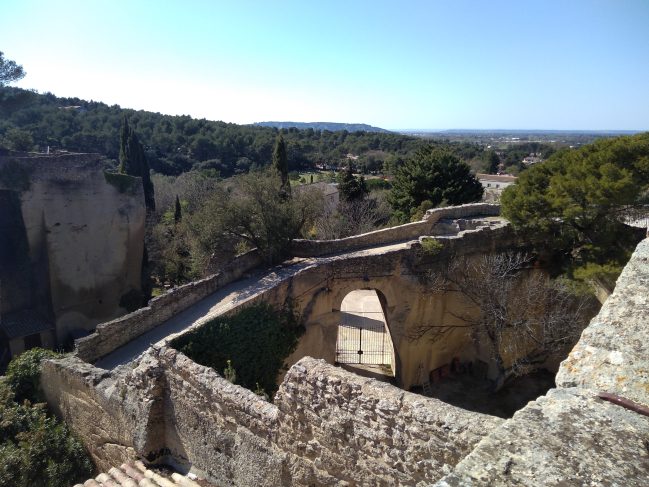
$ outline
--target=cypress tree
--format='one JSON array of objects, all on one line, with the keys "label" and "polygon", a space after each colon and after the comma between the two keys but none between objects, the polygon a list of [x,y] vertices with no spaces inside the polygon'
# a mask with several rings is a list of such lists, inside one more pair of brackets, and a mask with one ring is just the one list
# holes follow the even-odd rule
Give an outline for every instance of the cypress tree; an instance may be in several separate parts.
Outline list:
[{"label": "cypress tree", "polygon": [[130,155],[128,151],[128,145],[130,134],[130,128],[126,116],[124,116],[124,121],[120,131],[120,136],[119,173],[124,174],[129,174],[130,166]]},{"label": "cypress tree", "polygon": [[149,165],[142,144],[140,143],[134,130],[131,129],[125,115],[123,125],[120,131],[120,157],[119,171],[120,173],[142,178],[143,187],[146,207],[150,210],[155,210],[154,188],[150,176]]},{"label": "cypress tree", "polygon": [[273,167],[278,170],[282,178],[282,186],[290,188],[289,178],[288,173],[288,164],[286,146],[282,134],[280,133],[277,138],[275,147],[273,155]]},{"label": "cypress tree", "polygon": [[174,216],[174,220],[176,223],[180,222],[182,218],[181,205],[179,199],[179,198],[176,194],[175,205]]},{"label": "cypress tree", "polygon": [[144,149],[141,143],[139,143],[139,159],[144,192],[145,196],[145,202],[148,209],[152,211],[156,209],[155,208],[154,187],[150,177],[150,169],[148,161],[145,154]]}]

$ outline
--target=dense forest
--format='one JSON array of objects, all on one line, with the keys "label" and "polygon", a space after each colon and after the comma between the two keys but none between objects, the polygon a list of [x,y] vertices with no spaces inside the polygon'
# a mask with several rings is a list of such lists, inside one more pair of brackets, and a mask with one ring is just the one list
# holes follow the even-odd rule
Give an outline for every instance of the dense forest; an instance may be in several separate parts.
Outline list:
[{"label": "dense forest", "polygon": [[271,121],[267,122],[258,122],[251,125],[260,126],[282,128],[290,128],[295,127],[301,130],[311,128],[315,130],[322,130],[339,131],[346,130],[350,132],[361,130],[361,131],[389,133],[390,131],[377,127],[366,124],[358,123],[345,123],[323,122],[286,122]]},{"label": "dense forest", "polygon": [[104,156],[107,171],[117,171],[119,155],[119,135],[125,116],[143,146],[150,167],[155,173],[174,177],[193,170],[207,176],[227,178],[234,175],[247,173],[254,167],[266,167],[270,164],[277,134],[282,133],[285,140],[290,171],[312,170],[318,165],[345,166],[347,155],[357,156],[353,161],[354,170],[361,173],[394,175],[421,146],[430,145],[449,150],[471,166],[473,172],[498,172],[498,164],[502,162],[509,173],[516,175],[527,167],[521,161],[533,152],[545,159],[555,151],[549,144],[532,142],[510,145],[496,156],[482,144],[460,141],[423,139],[390,132],[379,132],[339,130],[335,131],[296,127],[284,128],[257,125],[241,125],[182,116],[172,116],[140,110],[123,109],[118,105],[109,106],[104,103],[73,98],[60,98],[49,92],[41,94],[13,87],[0,87],[0,147],[26,151],[64,150],[74,152],[98,152]]},{"label": "dense forest", "polygon": [[[286,143],[290,171],[313,169],[317,163],[340,167],[348,154],[359,156],[354,162],[355,170],[364,173],[382,173],[392,174],[423,145],[430,144],[449,149],[456,155],[471,165],[474,171],[488,171],[483,161],[486,153],[483,145],[466,142],[431,141],[390,132],[338,131],[241,125],[182,116],[170,116],[152,112],[123,109],[118,105],[109,106],[100,102],[82,100],[78,98],[60,98],[51,93],[40,94],[18,88],[0,87],[0,146],[20,150],[65,150],[75,152],[97,152],[105,156],[107,170],[115,170],[118,164],[119,152],[119,132],[126,116],[131,126],[144,146],[150,167],[154,172],[169,176],[176,176],[192,170],[225,177],[248,172],[252,167],[265,167],[270,164],[276,137],[281,131]],[[525,168],[520,162],[530,152],[543,152],[544,157],[549,156],[552,149],[549,145],[531,143],[509,147],[501,159],[516,172]]]},{"label": "dense forest", "polygon": [[2,109],[0,113],[0,136],[4,138],[4,146],[20,149],[20,143],[10,143],[16,140],[23,141],[23,148],[44,151],[48,145],[51,150],[65,150],[77,152],[100,152],[115,166],[119,155],[119,132],[125,116],[145,148],[150,167],[156,172],[168,175],[177,175],[190,170],[214,169],[223,177],[246,172],[254,165],[265,166],[269,164],[277,135],[281,130],[286,141],[290,170],[298,170],[314,167],[317,162],[335,165],[349,153],[357,155],[373,150],[386,154],[410,155],[425,142],[420,139],[393,133],[304,130],[242,125],[193,118],[189,116],[170,116],[152,112],[123,109],[117,105],[109,106],[103,103],[72,98],[60,98],[51,93],[38,94],[33,93],[25,99],[30,92],[16,88],[4,87],[2,97]]}]

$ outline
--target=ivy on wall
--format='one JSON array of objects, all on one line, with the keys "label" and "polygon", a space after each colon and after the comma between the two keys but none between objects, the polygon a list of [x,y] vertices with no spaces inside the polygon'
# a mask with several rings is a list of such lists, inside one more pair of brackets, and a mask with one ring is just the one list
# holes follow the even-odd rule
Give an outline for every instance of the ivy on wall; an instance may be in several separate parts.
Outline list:
[{"label": "ivy on wall", "polygon": [[299,323],[299,315],[293,308],[281,309],[264,302],[246,307],[232,316],[219,317],[173,340],[170,345],[199,364],[213,368],[222,375],[229,365],[236,370],[236,383],[252,390],[263,390],[274,393],[277,389],[276,380],[280,372],[287,369],[284,361],[297,347],[299,338],[305,331]]},{"label": "ivy on wall", "polygon": [[116,188],[117,188],[120,194],[126,193],[131,194],[134,187],[136,178],[125,174],[111,173],[104,171],[104,176],[107,183]]},{"label": "ivy on wall", "polygon": [[0,166],[0,187],[22,193],[29,190],[31,187],[31,175],[34,169],[28,165],[19,163],[16,159],[11,159],[8,163],[3,166]]}]

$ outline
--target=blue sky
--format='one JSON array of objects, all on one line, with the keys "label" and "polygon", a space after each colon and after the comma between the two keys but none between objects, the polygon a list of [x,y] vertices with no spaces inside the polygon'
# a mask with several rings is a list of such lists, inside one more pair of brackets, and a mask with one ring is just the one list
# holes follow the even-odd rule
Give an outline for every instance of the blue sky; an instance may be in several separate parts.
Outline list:
[{"label": "blue sky", "polygon": [[315,121],[367,123],[389,129],[456,129],[649,130],[649,0],[544,0],[344,1],[129,1],[3,0],[0,4],[0,52],[23,65],[28,75],[18,86],[153,111],[240,123],[275,120],[308,122]]}]

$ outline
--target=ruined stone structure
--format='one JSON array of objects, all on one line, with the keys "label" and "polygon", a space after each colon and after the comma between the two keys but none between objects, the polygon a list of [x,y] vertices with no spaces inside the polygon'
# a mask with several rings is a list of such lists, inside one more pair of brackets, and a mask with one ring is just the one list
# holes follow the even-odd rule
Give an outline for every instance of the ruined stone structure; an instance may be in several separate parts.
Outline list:
[{"label": "ruined stone structure", "polygon": [[360,377],[324,362],[306,358],[291,368],[276,396],[274,404],[270,404],[246,389],[229,383],[211,369],[198,365],[173,349],[153,347],[133,368],[127,366],[112,375],[74,358],[48,362],[44,365],[42,382],[49,403],[84,440],[100,470],[105,471],[139,456],[149,461],[162,460],[181,471],[189,470],[224,485],[248,486],[317,485],[427,485],[447,474],[482,439],[504,420],[456,408],[436,400],[405,392],[391,385]]},{"label": "ruined stone structure", "polygon": [[155,345],[134,363],[109,371],[99,369],[74,357],[43,363],[42,382],[49,404],[82,438],[102,471],[140,457],[150,462],[163,461],[184,472],[191,470],[222,485],[251,486],[369,486],[434,485],[438,487],[499,486],[646,486],[649,480],[648,418],[629,408],[598,398],[600,392],[614,393],[640,405],[648,404],[647,349],[649,330],[649,239],[640,244],[619,279],[616,288],[559,371],[556,389],[532,402],[507,421],[472,412],[406,392],[388,384],[362,378],[319,360],[304,357],[288,371],[272,405],[242,387],[230,384],[211,369],[196,364],[182,354],[163,345]]},{"label": "ruined stone structure", "polygon": [[[260,263],[256,253],[251,252],[232,260],[216,275],[179,288],[152,301],[149,306],[127,316],[99,326],[94,334],[76,342],[76,356],[92,364],[110,354],[121,354],[118,349],[150,330],[152,338],[141,337],[142,349],[129,355],[129,360],[144,352],[153,343],[167,344],[174,337],[220,314],[234,312],[252,302],[261,300],[280,305],[290,300],[298,305],[306,331],[296,351],[287,361],[289,367],[305,356],[324,359],[332,365],[335,361],[335,349],[341,302],[349,292],[360,289],[373,289],[379,294],[395,353],[395,378],[406,389],[414,385],[419,363],[429,371],[448,363],[457,356],[466,362],[478,358],[492,365],[490,375],[495,377],[496,369],[489,355],[475,349],[470,337],[459,331],[443,341],[432,344],[425,340],[415,343],[407,341],[404,336],[408,327],[426,320],[454,320],[445,313],[448,306],[454,306],[454,296],[432,297],[422,293],[421,280],[425,273],[448,260],[452,255],[479,255],[509,248],[521,248],[522,242],[505,221],[497,217],[499,206],[476,204],[430,211],[427,220],[336,241],[297,241],[293,252],[304,257],[282,274],[259,278],[255,284],[241,290],[235,300],[212,303],[213,310],[196,317],[188,308],[201,305],[200,301],[243,275],[246,270]],[[437,256],[424,253],[419,239],[423,235],[436,235],[444,248]],[[176,326],[171,327],[168,336],[160,336],[158,327],[175,315]],[[103,367],[113,360],[103,360],[98,364]],[[189,313],[185,319],[180,313],[185,310]]]},{"label": "ruined stone structure", "polygon": [[98,324],[125,314],[126,310],[120,306],[120,298],[131,290],[139,290],[146,214],[141,179],[123,175],[105,175],[99,154],[37,155],[15,157],[0,157],[0,204],[4,210],[0,220],[0,278],[2,285],[0,296],[1,325],[5,341],[9,341],[11,356],[33,346],[52,348],[65,342],[73,330],[93,330]]}]

